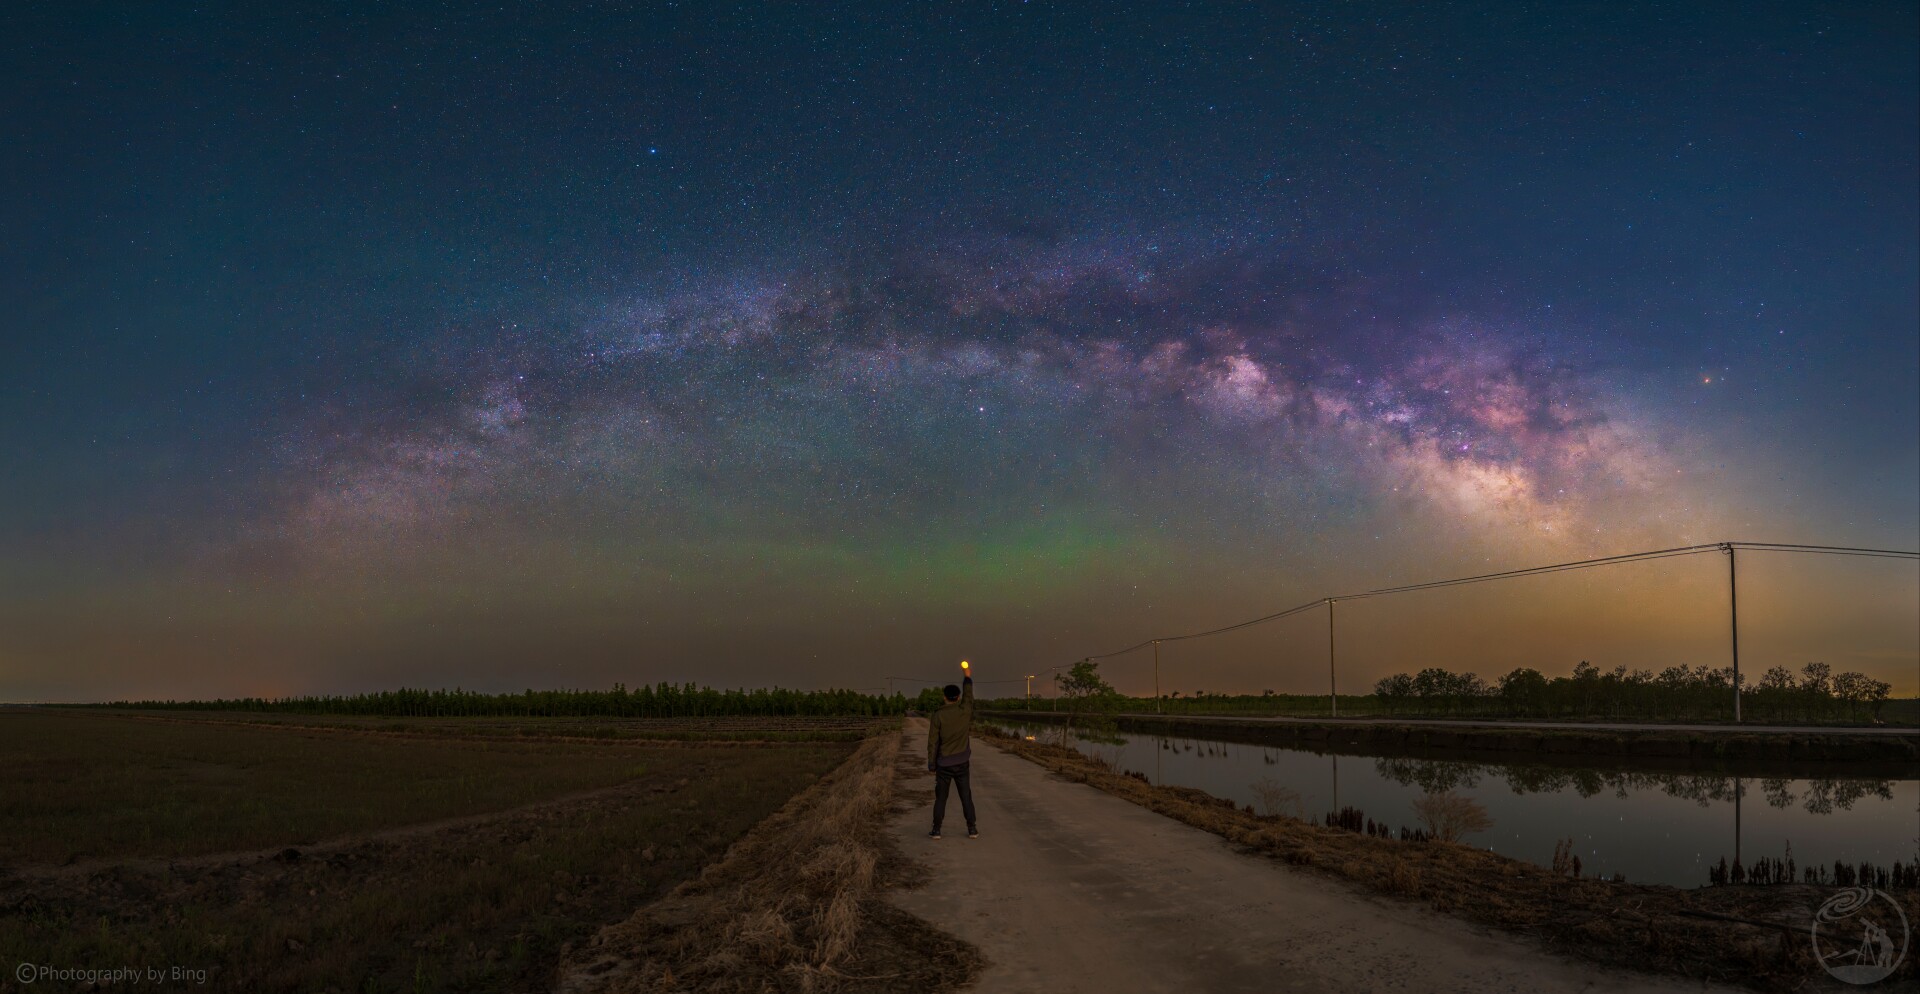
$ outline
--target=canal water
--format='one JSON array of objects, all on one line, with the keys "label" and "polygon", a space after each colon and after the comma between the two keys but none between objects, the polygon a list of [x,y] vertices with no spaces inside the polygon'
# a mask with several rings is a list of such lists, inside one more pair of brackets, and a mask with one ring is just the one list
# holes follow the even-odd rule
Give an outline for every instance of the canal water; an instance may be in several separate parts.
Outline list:
[{"label": "canal water", "polygon": [[[1114,743],[1075,741],[1076,749],[1161,784],[1194,787],[1260,811],[1277,803],[1289,814],[1319,822],[1325,814],[1349,805],[1393,829],[1419,827],[1412,803],[1429,791],[1449,790],[1477,801],[1492,818],[1492,827],[1460,841],[1547,866],[1559,841],[1570,838],[1587,877],[1623,874],[1628,881],[1690,887],[1707,885],[1709,868],[1724,857],[1728,862],[1792,856],[1798,865],[1869,862],[1882,867],[1912,862],[1920,851],[1920,779],[1753,777],[1711,773],[1608,771],[1546,764],[1502,765],[1444,760],[1339,756],[1302,750],[1188,738],[1123,733]],[[997,723],[1015,733],[1057,742],[1059,726]]]}]

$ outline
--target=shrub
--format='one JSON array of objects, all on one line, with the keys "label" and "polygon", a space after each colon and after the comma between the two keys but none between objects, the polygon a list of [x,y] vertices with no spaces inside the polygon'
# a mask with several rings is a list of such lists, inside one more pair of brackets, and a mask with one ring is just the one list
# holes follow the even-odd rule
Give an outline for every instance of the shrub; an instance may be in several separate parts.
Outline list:
[{"label": "shrub", "polygon": [[1415,814],[1433,838],[1443,841],[1456,842],[1462,835],[1488,830],[1494,821],[1482,805],[1470,798],[1447,791],[1427,794],[1413,802]]}]

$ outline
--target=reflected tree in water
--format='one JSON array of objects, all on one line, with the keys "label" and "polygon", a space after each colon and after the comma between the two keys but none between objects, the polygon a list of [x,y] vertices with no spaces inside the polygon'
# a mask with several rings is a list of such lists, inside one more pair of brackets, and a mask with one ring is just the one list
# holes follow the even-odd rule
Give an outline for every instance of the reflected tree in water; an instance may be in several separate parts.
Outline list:
[{"label": "reflected tree in water", "polygon": [[1892,800],[1891,781],[1817,779],[1808,781],[1808,792],[1802,807],[1811,814],[1830,814],[1836,809],[1849,811],[1856,802],[1870,795],[1883,800]]},{"label": "reflected tree in water", "polygon": [[1487,767],[1469,762],[1399,758],[1379,758],[1374,761],[1380,775],[1401,784],[1418,786],[1429,794],[1477,786],[1481,775],[1487,771]]},{"label": "reflected tree in water", "polygon": [[1735,798],[1736,785],[1733,777],[1709,775],[1675,775],[1661,785],[1661,790],[1669,796],[1693,801],[1699,807],[1707,807],[1716,802],[1732,802]]},{"label": "reflected tree in water", "polygon": [[[1720,774],[1625,772],[1400,758],[1376,758],[1375,769],[1385,779],[1433,793],[1477,786],[1483,776],[1503,779],[1515,795],[1572,791],[1584,799],[1609,791],[1622,801],[1639,792],[1654,791],[1704,807],[1735,800],[1736,778]],[[1847,810],[1866,797],[1891,801],[1894,781],[1883,779],[1816,779],[1762,778],[1757,781],[1767,805],[1780,810],[1799,804],[1809,813],[1822,815]],[[1805,783],[1805,795],[1796,792],[1795,783]]]}]

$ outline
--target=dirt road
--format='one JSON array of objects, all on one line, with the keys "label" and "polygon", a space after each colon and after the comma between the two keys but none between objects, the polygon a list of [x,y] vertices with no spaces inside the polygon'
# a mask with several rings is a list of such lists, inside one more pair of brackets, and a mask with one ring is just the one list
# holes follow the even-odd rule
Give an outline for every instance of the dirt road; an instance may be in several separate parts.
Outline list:
[{"label": "dirt road", "polygon": [[[1562,959],[1512,937],[1491,934],[1417,906],[1377,898],[1343,883],[1238,852],[1223,840],[1089,787],[1053,777],[1037,766],[974,739],[973,780],[982,839],[968,840],[956,800],[950,801],[944,840],[928,840],[930,810],[926,803],[896,817],[893,826],[904,852],[932,868],[926,887],[892,893],[895,904],[978,946],[990,963],[974,989],[995,994],[1111,994],[1115,992],[1405,992],[1471,994],[1573,992],[1698,992],[1702,986],[1633,975],[1605,975],[1595,966]],[[903,765],[924,765],[925,720],[910,720],[902,742]],[[930,798],[932,777],[924,775],[904,790]]]}]

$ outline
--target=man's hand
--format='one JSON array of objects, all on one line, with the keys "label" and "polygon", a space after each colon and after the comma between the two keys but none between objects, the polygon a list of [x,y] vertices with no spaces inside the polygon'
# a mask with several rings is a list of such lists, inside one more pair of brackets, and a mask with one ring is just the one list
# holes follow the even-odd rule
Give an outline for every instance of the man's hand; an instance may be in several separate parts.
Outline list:
[{"label": "man's hand", "polygon": [[930,773],[934,773],[937,772],[936,765],[930,763],[927,767],[927,771]]}]

